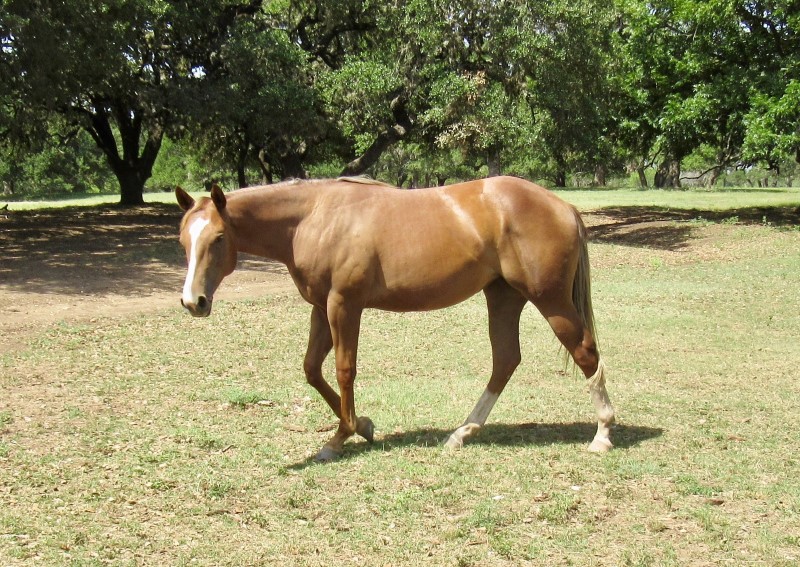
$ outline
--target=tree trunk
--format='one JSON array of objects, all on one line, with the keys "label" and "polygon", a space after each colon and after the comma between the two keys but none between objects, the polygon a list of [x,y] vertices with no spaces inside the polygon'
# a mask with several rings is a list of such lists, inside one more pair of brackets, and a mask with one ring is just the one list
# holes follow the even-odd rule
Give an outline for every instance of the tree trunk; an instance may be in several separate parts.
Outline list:
[{"label": "tree trunk", "polygon": [[144,204],[143,194],[145,181],[150,175],[144,176],[139,169],[126,167],[119,171],[114,171],[116,177],[120,185],[121,192],[121,196],[119,204],[123,206],[139,206]]},{"label": "tree trunk", "polygon": [[[85,128],[105,155],[108,163],[120,185],[120,206],[136,206],[144,204],[143,195],[145,182],[151,177],[153,167],[162,143],[165,125],[155,120],[144,127],[142,112],[133,111],[122,105],[109,112],[105,105],[97,102],[95,112],[86,111],[89,121]],[[111,113],[114,117],[122,144],[122,155],[120,156],[119,147],[111,125]],[[140,151],[140,141],[143,131],[147,134],[144,146]]]},{"label": "tree trunk", "polygon": [[680,160],[667,158],[659,165],[655,176],[654,185],[659,188],[678,188],[681,186],[680,181]]},{"label": "tree trunk", "polygon": [[606,167],[602,164],[597,164],[595,168],[593,183],[593,186],[602,187],[606,187]]},{"label": "tree trunk", "polygon": [[705,187],[713,187],[716,183],[723,170],[722,166],[714,168],[709,172],[705,182]]},{"label": "tree trunk", "polygon": [[408,131],[402,126],[398,125],[394,125],[378,135],[371,145],[365,150],[363,154],[350,162],[341,171],[340,176],[353,176],[360,175],[366,172],[370,167],[376,163],[385,150],[405,136]]},{"label": "tree trunk", "polygon": [[566,180],[567,174],[565,170],[559,169],[555,175],[554,185],[557,187],[566,187]]},{"label": "tree trunk", "polygon": [[259,167],[261,171],[262,175],[262,184],[273,184],[273,178],[272,169],[270,164],[267,159],[266,152],[265,148],[260,148],[258,152],[258,159]]},{"label": "tree trunk", "polygon": [[305,179],[307,175],[303,165],[301,156],[297,152],[291,151],[279,156],[279,161],[282,172],[282,179]]},{"label": "tree trunk", "polygon": [[487,159],[488,171],[488,177],[498,176],[502,175],[502,169],[499,150],[493,148],[488,151]]},{"label": "tree trunk", "polygon": [[390,102],[390,108],[395,123],[378,134],[372,144],[367,148],[363,154],[350,162],[344,167],[340,175],[345,176],[361,175],[370,167],[376,163],[384,151],[400,140],[406,137],[412,126],[412,121],[407,111],[406,105],[407,101],[404,94],[400,93]]},{"label": "tree trunk", "polygon": [[237,179],[238,187],[241,188],[247,187],[246,170],[246,161],[248,150],[249,149],[247,145],[243,145],[239,150],[237,157],[237,162],[236,166],[237,174]]},{"label": "tree trunk", "polygon": [[648,183],[646,175],[644,166],[640,164],[636,166],[636,171],[638,175],[639,183],[641,188],[648,188]]}]

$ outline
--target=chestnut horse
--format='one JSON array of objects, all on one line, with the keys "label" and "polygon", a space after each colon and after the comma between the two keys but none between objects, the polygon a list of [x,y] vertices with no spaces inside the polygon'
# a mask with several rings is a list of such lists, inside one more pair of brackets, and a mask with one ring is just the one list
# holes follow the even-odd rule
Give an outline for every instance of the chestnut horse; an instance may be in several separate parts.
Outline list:
[{"label": "chestnut horse", "polygon": [[[455,430],[446,441],[447,448],[458,448],[479,430],[520,361],[519,328],[520,313],[528,301],[537,307],[586,378],[598,418],[598,428],[589,450],[601,453],[611,448],[609,431],[615,415],[605,388],[604,366],[595,344],[586,230],[577,210],[544,188],[516,177],[495,177],[450,186],[410,191],[359,178],[292,182],[238,190],[225,195],[218,186],[197,201],[178,187],[175,197],[184,211],[179,238],[187,254],[188,270],[180,303],[194,316],[209,316],[215,291],[224,277],[234,271],[239,251],[285,263],[302,297],[313,306],[304,369],[308,381],[321,395],[339,419],[339,428],[317,455],[319,461],[329,461],[341,455],[345,441],[356,432],[372,443],[374,428],[371,419],[355,414],[354,385],[361,314],[366,307],[395,311],[426,311],[455,305],[482,290],[486,297],[493,362],[489,384],[462,426]],[[322,377],[322,364],[333,348],[339,394]]]}]

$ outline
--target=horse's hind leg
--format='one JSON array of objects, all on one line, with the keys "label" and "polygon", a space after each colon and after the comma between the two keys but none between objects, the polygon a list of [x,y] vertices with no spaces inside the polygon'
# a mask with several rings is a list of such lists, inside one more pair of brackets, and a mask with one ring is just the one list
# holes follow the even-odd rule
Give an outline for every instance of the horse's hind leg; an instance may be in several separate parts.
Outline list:
[{"label": "horse's hind leg", "polygon": [[308,383],[317,390],[336,415],[341,418],[340,412],[341,404],[340,397],[325,380],[322,373],[322,365],[333,346],[333,342],[330,329],[325,311],[318,307],[313,307],[311,316],[309,340],[306,355],[304,361],[304,371]]},{"label": "horse's hind leg", "polygon": [[589,448],[593,452],[607,452],[612,446],[610,439],[610,428],[615,418],[614,410],[607,393],[605,385],[605,367],[599,355],[594,337],[584,325],[571,301],[565,300],[552,303],[539,300],[535,303],[544,316],[559,339],[588,380],[589,391],[597,412],[598,420],[597,432]]},{"label": "horse's hind leg", "polygon": [[475,407],[465,421],[463,425],[450,435],[444,446],[450,449],[456,449],[462,447],[465,440],[475,435],[484,424],[497,400],[520,361],[519,328],[520,314],[526,302],[525,298],[503,280],[497,280],[484,289],[489,315],[489,329],[493,361],[492,375],[488,384]]}]

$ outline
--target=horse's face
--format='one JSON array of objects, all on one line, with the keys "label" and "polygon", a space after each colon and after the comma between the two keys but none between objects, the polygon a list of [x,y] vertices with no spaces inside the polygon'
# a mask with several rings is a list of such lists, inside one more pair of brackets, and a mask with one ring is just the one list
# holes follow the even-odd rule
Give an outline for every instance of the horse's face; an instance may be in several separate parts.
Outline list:
[{"label": "horse's face", "polygon": [[192,315],[200,317],[208,316],[211,311],[214,293],[224,277],[230,274],[236,266],[237,254],[235,239],[226,210],[226,199],[224,193],[215,185],[211,192],[211,199],[205,197],[195,202],[193,198],[180,188],[176,188],[176,196],[179,204],[185,212],[180,228],[180,241],[186,252],[188,268],[181,299],[181,303]]}]

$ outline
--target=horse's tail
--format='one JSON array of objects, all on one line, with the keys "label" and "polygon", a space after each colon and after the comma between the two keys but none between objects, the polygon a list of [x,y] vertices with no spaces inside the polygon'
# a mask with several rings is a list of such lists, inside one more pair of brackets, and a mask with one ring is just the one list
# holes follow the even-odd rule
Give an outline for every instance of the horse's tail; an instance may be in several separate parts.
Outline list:
[{"label": "horse's tail", "polygon": [[572,296],[572,300],[584,326],[591,334],[594,338],[596,343],[598,343],[595,326],[595,322],[591,297],[591,283],[590,266],[588,252],[588,232],[577,210],[574,210],[578,230],[580,243],[580,247],[578,263],[573,283]]}]

